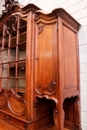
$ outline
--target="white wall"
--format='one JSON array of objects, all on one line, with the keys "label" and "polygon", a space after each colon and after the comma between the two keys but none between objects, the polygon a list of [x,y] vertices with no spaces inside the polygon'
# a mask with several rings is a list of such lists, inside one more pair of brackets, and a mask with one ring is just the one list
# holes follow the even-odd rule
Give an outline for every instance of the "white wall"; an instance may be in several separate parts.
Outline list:
[{"label": "white wall", "polygon": [[[79,33],[79,49],[80,65],[80,77],[81,93],[81,116],[82,128],[83,130],[87,130],[87,0],[18,0],[21,5],[25,5],[29,3],[29,2],[32,3],[36,4],[38,6],[44,10],[49,12],[50,11],[55,8],[61,7],[65,9],[69,13],[79,22],[80,22],[82,26],[81,27]],[[0,6],[1,8],[1,4],[0,2]],[[0,11],[1,13],[1,9],[0,7]]]},{"label": "white wall", "polygon": [[0,15],[2,12],[2,10],[4,10],[3,4],[4,6],[4,0],[0,0]]}]

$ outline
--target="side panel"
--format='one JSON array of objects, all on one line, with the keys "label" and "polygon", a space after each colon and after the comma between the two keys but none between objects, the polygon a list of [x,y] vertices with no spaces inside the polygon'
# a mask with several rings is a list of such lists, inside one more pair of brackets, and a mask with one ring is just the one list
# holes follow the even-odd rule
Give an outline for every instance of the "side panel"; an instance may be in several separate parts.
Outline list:
[{"label": "side panel", "polygon": [[77,88],[78,84],[77,86],[78,79],[77,70],[77,47],[76,43],[77,45],[76,36],[76,32],[71,29],[68,27],[64,25],[63,26],[63,38],[64,52],[64,83],[65,81],[64,85],[65,89],[76,88]]}]

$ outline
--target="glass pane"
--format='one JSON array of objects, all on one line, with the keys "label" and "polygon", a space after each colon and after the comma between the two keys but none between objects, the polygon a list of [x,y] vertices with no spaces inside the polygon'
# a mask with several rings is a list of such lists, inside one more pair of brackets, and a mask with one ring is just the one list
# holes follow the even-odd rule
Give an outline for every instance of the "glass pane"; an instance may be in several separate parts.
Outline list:
[{"label": "glass pane", "polygon": [[18,60],[22,60],[26,58],[26,44],[22,44],[18,46]]},{"label": "glass pane", "polygon": [[9,44],[9,35],[8,35],[4,37],[4,48],[8,48]]},{"label": "glass pane", "polygon": [[16,74],[16,65],[14,64],[10,64],[9,67],[9,76],[11,77],[15,77],[16,76],[15,72]]},{"label": "glass pane", "polygon": [[19,34],[21,34],[25,32],[26,32],[27,28],[26,24],[24,27],[23,25],[23,27],[19,29]]},{"label": "glass pane", "polygon": [[19,43],[25,42],[26,40],[26,33],[23,33],[19,35]]},{"label": "glass pane", "polygon": [[26,84],[26,80],[24,79],[18,79],[18,84],[17,82],[18,87],[18,91],[24,91],[25,89]]},{"label": "glass pane", "polygon": [[2,62],[8,62],[8,50],[7,49],[3,51],[2,50],[3,56]]},{"label": "glass pane", "polygon": [[17,76],[20,77],[25,77],[25,73],[26,69],[25,67],[25,63],[19,63],[18,65]]},{"label": "glass pane", "polygon": [[20,18],[20,27],[24,26],[28,23],[27,22],[26,20],[28,19],[24,18]]},{"label": "glass pane", "polygon": [[14,48],[10,48],[10,61],[15,61],[16,59],[16,47],[12,47]]},{"label": "glass pane", "polygon": [[8,65],[7,64],[3,64],[2,69],[2,77],[7,77],[8,75]]},{"label": "glass pane", "polygon": [[6,79],[2,79],[2,88],[7,88],[7,85],[8,81],[7,83],[8,80]]},{"label": "glass pane", "polygon": [[15,89],[16,85],[15,79],[9,79],[9,88],[14,89]]},{"label": "glass pane", "polygon": [[4,32],[4,37],[8,36],[8,31],[6,30],[6,26]]},{"label": "glass pane", "polygon": [[16,45],[16,37],[12,37],[11,39],[10,46],[12,46]]}]

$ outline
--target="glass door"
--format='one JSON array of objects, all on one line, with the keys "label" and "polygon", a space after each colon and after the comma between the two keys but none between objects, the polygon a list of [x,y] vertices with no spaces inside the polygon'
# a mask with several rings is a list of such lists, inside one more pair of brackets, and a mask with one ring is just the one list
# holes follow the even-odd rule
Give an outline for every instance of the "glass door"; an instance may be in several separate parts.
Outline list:
[{"label": "glass door", "polygon": [[22,18],[22,17],[16,15],[9,18],[5,23],[3,29],[3,35],[4,36],[0,37],[0,63],[1,75],[0,73],[1,84],[2,88],[7,89],[12,89],[17,93],[21,95],[23,95],[25,94],[26,80],[26,40],[27,24],[27,17]]}]

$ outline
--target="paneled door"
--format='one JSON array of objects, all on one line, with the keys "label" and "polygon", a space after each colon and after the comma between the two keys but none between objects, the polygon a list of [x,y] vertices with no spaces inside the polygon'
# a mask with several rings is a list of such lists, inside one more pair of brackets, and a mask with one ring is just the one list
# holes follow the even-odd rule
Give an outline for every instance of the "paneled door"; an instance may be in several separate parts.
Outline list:
[{"label": "paneled door", "polygon": [[58,68],[57,63],[56,65],[58,59],[57,58],[58,55],[57,54],[58,45],[57,44],[57,22],[53,23],[52,23],[48,25],[48,24],[41,23],[37,24],[37,41],[35,51],[35,78],[36,88],[36,92],[40,95],[46,95],[44,94],[50,95],[55,93],[57,89],[57,80]]}]

